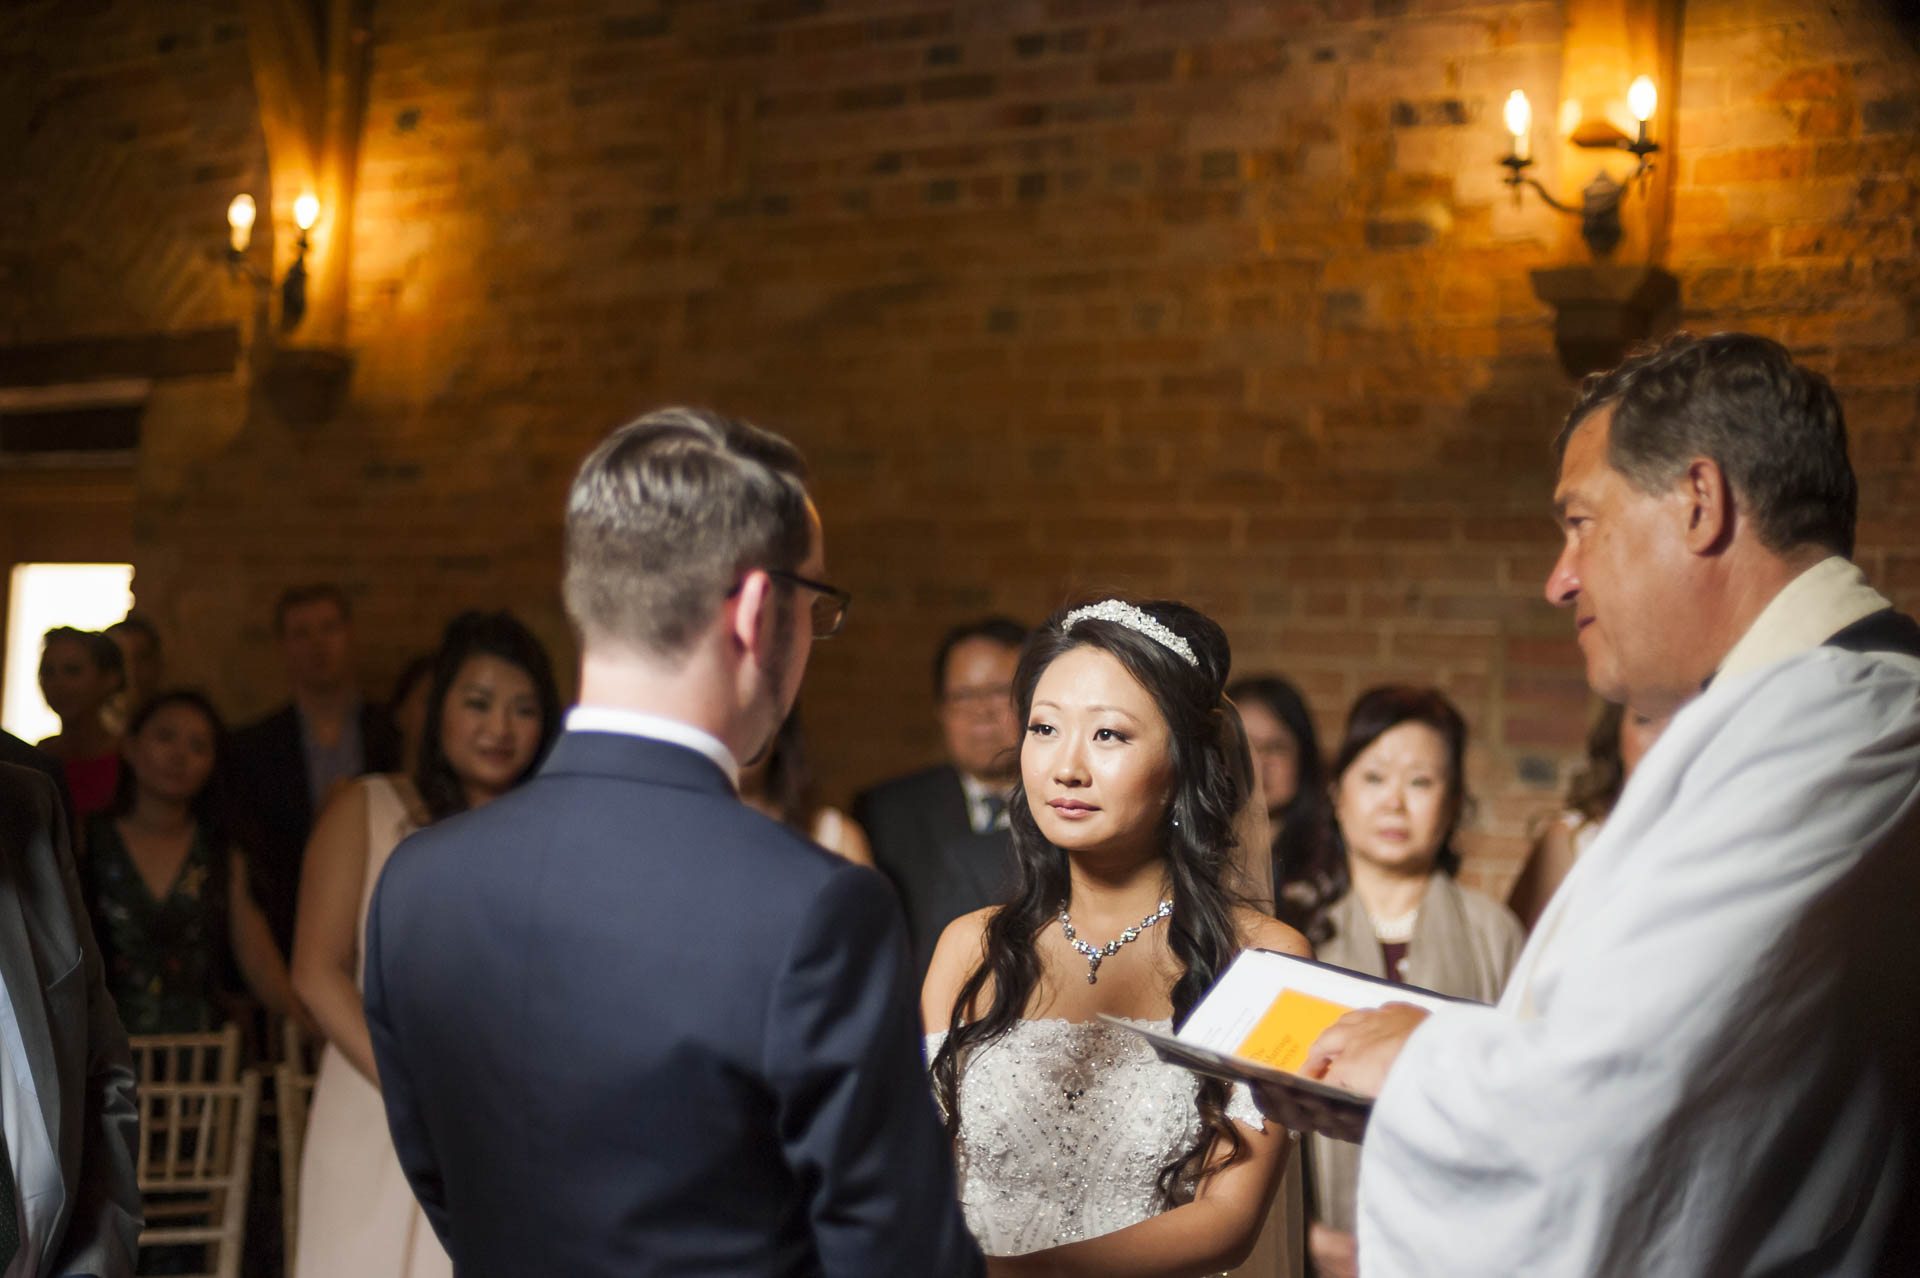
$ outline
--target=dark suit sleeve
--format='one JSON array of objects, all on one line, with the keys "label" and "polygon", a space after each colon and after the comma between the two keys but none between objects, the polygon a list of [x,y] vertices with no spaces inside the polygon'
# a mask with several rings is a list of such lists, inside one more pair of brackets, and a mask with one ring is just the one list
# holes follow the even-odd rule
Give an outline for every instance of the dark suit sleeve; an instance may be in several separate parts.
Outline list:
[{"label": "dark suit sleeve", "polygon": [[902,839],[897,828],[897,804],[889,804],[883,791],[877,795],[874,788],[855,794],[850,810],[851,819],[868,835],[869,845],[875,864],[893,888],[897,902],[907,922],[909,945],[915,941],[912,935],[912,897],[902,872],[898,849]]},{"label": "dark suit sleeve", "polygon": [[399,1163],[424,1212],[444,1246],[451,1252],[450,1223],[440,1165],[420,1111],[418,1087],[407,1067],[405,1054],[394,1029],[382,938],[389,904],[389,874],[382,874],[368,912],[364,974],[364,1004],[386,1112]]},{"label": "dark suit sleeve", "polygon": [[59,800],[48,789],[46,819],[64,893],[81,950],[87,1019],[87,1066],[83,1145],[78,1178],[71,1190],[73,1205],[52,1274],[91,1274],[101,1278],[129,1278],[134,1272],[138,1238],[143,1221],[136,1176],[136,1145],[139,1122],[135,1075],[126,1036],[104,980],[104,968],[81,897]]},{"label": "dark suit sleeve", "polygon": [[365,773],[381,773],[399,771],[402,767],[400,738],[387,712],[383,707],[364,705],[361,714],[362,751]]},{"label": "dark suit sleeve", "polygon": [[950,1156],[936,1118],[924,1069],[917,1004],[897,910],[880,878],[850,866],[835,873],[813,904],[776,981],[767,1015],[765,1073],[776,1094],[778,1130],[786,1158],[803,1188],[824,1275],[836,1276],[887,1274],[978,1275],[984,1271],[980,1252],[966,1231],[955,1194]]}]

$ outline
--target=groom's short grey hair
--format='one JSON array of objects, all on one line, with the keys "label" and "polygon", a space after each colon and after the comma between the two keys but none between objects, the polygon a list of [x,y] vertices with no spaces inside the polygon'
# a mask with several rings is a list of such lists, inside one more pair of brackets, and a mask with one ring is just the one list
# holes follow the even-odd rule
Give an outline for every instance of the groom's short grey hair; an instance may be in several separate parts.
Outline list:
[{"label": "groom's short grey hair", "polygon": [[793,571],[806,560],[812,536],[803,457],[791,443],[770,431],[704,410],[672,406],[655,411],[613,431],[583,463],[571,487],[566,515],[564,601],[569,616],[585,642],[608,642],[669,658],[682,652],[712,618],[741,575],[754,569]]}]

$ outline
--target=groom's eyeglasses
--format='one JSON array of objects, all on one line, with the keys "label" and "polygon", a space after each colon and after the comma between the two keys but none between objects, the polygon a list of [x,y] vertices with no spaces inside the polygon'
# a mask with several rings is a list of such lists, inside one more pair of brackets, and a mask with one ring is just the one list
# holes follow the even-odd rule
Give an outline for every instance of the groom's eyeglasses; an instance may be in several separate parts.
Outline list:
[{"label": "groom's eyeglasses", "polygon": [[837,635],[843,626],[851,598],[850,593],[837,587],[782,570],[768,570],[768,577],[814,592],[811,608],[812,636],[816,639],[826,639]]},{"label": "groom's eyeglasses", "polygon": [[[850,593],[840,588],[786,571],[769,569],[766,574],[772,579],[814,592],[810,613],[812,637],[817,640],[835,637],[842,628],[851,599]],[[738,593],[741,587],[737,583],[728,593],[729,598]]]}]

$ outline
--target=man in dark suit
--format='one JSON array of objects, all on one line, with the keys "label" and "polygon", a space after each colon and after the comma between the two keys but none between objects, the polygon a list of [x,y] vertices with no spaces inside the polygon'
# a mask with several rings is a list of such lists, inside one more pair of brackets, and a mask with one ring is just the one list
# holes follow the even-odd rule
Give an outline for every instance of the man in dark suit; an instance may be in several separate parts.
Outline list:
[{"label": "man in dark suit", "polygon": [[581,702],[537,777],[509,795],[423,830],[394,852],[370,906],[365,982],[368,1023],[399,1161],[462,1278],[565,1273],[569,1278],[980,1275],[983,1265],[957,1207],[951,1165],[924,1079],[915,982],[893,898],[882,878],[830,854],[737,801],[737,761],[762,755],[791,706],[814,638],[835,633],[847,596],[823,582],[821,527],[802,486],[800,455],[782,438],[711,414],[669,408],[617,430],[584,464],[568,499],[565,602],[583,644]]},{"label": "man in dark suit", "polygon": [[58,761],[51,756],[11,733],[0,729],[0,762],[28,768],[41,772],[53,783],[60,798],[61,809],[71,827],[72,806],[66,790],[63,772]]},{"label": "man in dark suit", "polygon": [[37,771],[0,762],[0,1023],[0,1111],[4,1111],[4,1146],[0,1154],[0,1273],[50,1278],[132,1276],[142,1212],[134,1173],[138,1117],[132,1064],[83,907],[68,847],[65,816],[53,785]]},{"label": "man in dark suit", "polygon": [[876,863],[893,882],[903,904],[919,973],[923,976],[942,931],[955,918],[999,901],[1011,880],[1011,844],[1006,815],[1006,794],[1017,778],[1020,731],[1012,701],[1012,681],[1026,629],[1006,617],[990,617],[953,628],[943,639],[933,661],[933,686],[948,763],[878,784],[855,797],[852,816],[868,833]]},{"label": "man in dark suit", "polygon": [[275,628],[286,662],[293,697],[289,704],[235,733],[231,749],[233,789],[242,840],[249,858],[249,883],[284,956],[290,954],[305,845],[319,811],[339,783],[369,772],[391,771],[400,765],[397,733],[379,708],[364,704],[355,683],[351,653],[351,612],[346,596],[336,585],[319,584],[288,589],[275,606]]}]

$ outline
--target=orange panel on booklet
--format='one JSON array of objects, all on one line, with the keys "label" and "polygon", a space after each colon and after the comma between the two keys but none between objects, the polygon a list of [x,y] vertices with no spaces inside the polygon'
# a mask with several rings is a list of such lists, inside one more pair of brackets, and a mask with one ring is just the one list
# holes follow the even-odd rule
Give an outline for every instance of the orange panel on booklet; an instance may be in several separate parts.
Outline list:
[{"label": "orange panel on booklet", "polygon": [[1287,989],[1279,995],[1239,1046],[1237,1054],[1286,1071],[1298,1073],[1305,1063],[1310,1047],[1323,1031],[1352,1008]]}]

